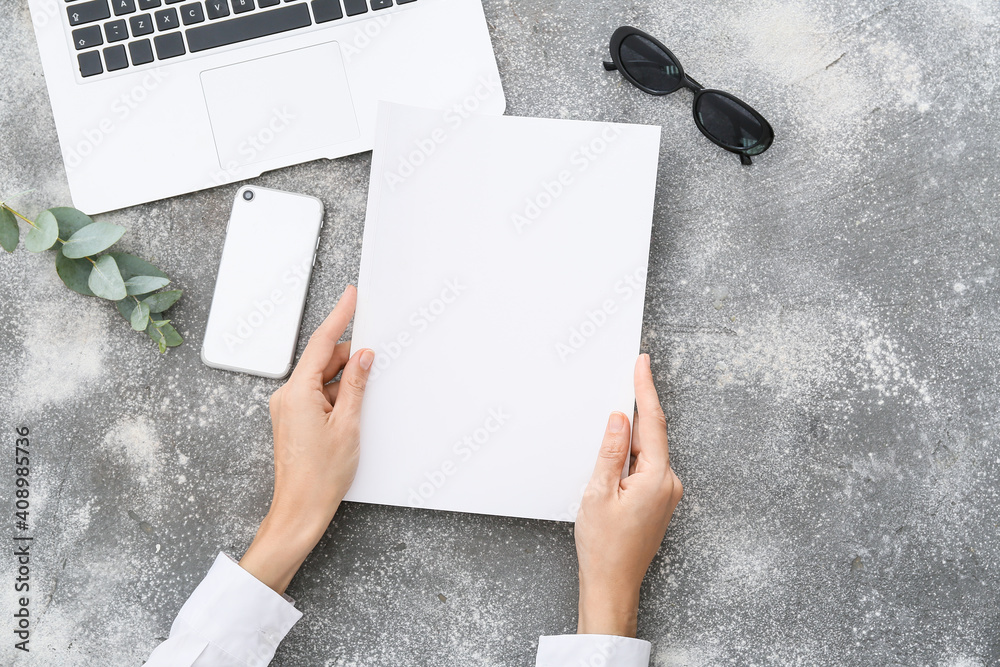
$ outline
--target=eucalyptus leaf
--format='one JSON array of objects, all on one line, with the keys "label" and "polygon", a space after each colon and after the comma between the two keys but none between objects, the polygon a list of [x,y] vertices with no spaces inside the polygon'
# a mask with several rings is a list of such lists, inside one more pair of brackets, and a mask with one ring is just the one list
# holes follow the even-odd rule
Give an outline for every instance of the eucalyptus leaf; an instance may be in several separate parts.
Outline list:
[{"label": "eucalyptus leaf", "polygon": [[102,298],[113,300],[123,299],[127,294],[126,288],[115,259],[110,255],[104,255],[97,259],[88,281],[88,285],[95,295]]},{"label": "eucalyptus leaf", "polygon": [[152,322],[153,326],[159,328],[164,326],[168,324],[170,324],[171,320],[155,320],[151,319],[151,324]]},{"label": "eucalyptus leaf", "polygon": [[39,253],[49,249],[54,245],[58,237],[58,224],[55,217],[51,212],[46,210],[41,213],[34,222],[34,226],[29,229],[25,239],[25,247],[32,252]]},{"label": "eucalyptus leaf", "polygon": [[[165,347],[177,347],[183,343],[183,339],[170,323],[157,327],[150,323],[146,330],[151,339],[161,345],[161,352],[165,352]],[[151,314],[151,320],[161,320],[161,313]]]},{"label": "eucalyptus leaf", "polygon": [[136,306],[136,300],[132,298],[124,298],[116,302],[117,310],[126,321],[131,322],[132,313]]},{"label": "eucalyptus leaf", "polygon": [[93,220],[87,215],[77,209],[69,207],[54,207],[47,210],[56,218],[58,226],[60,238],[67,240],[81,229],[93,223]]},{"label": "eucalyptus leaf", "polygon": [[150,308],[151,312],[157,312],[161,313],[167,310],[178,301],[182,294],[182,290],[171,290],[150,295],[143,300]]},{"label": "eucalyptus leaf", "polygon": [[143,303],[139,303],[132,313],[130,320],[132,328],[137,331],[144,331],[149,323],[150,321],[149,314],[149,307]]},{"label": "eucalyptus leaf", "polygon": [[141,295],[150,293],[167,285],[171,281],[167,278],[163,278],[154,276],[136,276],[125,281],[126,288],[129,295]]},{"label": "eucalyptus leaf", "polygon": [[0,206],[0,245],[8,252],[13,252],[16,248],[19,242],[20,232],[16,217],[6,208]]},{"label": "eucalyptus leaf", "polygon": [[116,261],[122,276],[125,281],[137,276],[151,276],[165,278],[169,277],[166,274],[148,262],[128,253],[122,253],[115,252],[109,253]]},{"label": "eucalyptus leaf", "polygon": [[82,228],[71,236],[62,247],[62,253],[69,258],[80,258],[94,255],[105,250],[119,240],[125,231],[125,227],[104,222],[95,222]]},{"label": "eucalyptus leaf", "polygon": [[93,266],[88,259],[70,259],[57,252],[55,265],[57,273],[66,286],[76,292],[86,296],[95,296],[88,283]]}]

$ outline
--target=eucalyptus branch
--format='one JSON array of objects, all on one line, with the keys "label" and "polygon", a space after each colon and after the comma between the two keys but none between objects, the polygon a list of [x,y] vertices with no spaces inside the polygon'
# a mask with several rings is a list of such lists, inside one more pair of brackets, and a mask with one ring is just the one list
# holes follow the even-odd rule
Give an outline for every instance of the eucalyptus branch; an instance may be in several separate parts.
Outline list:
[{"label": "eucalyptus branch", "polygon": [[0,247],[12,253],[20,242],[19,218],[30,227],[24,242],[29,251],[37,253],[53,250],[55,254],[55,268],[61,280],[72,290],[84,295],[115,301],[119,313],[138,331],[145,331],[164,354],[168,348],[182,344],[183,338],[162,314],[179,300],[182,294],[180,290],[157,291],[171,283],[169,278],[155,266],[131,254],[108,251],[125,233],[124,227],[106,222],[96,222],[76,208],[56,207],[41,212],[34,221],[15,210],[4,200],[0,200]]}]

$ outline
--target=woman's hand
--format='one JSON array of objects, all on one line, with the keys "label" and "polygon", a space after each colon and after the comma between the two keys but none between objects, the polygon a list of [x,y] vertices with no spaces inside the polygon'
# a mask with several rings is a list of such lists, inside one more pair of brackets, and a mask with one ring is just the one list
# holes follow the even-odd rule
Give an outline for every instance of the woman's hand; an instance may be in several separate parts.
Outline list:
[{"label": "woman's hand", "polygon": [[[634,377],[637,411],[631,436],[628,418],[621,412],[612,413],[603,440],[593,475],[585,492],[575,524],[580,583],[578,633],[635,636],[637,620],[640,585],[661,544],[675,508],[683,493],[682,485],[670,467],[665,418],[653,382],[648,355],[643,354],[636,362]],[[621,475],[629,455],[630,441],[632,458],[628,476],[622,479]]]},{"label": "woman's hand", "polygon": [[[358,350],[350,359],[350,342],[338,343],[354,313],[357,295],[354,286],[348,286],[335,308],[312,336],[289,380],[271,396],[270,411],[273,425],[275,478],[272,502],[252,544],[240,562],[241,566],[277,592],[283,593],[292,578],[325,531],[354,479],[360,455],[360,415],[363,395],[375,352],[369,349]],[[340,382],[329,383],[342,370]]]}]

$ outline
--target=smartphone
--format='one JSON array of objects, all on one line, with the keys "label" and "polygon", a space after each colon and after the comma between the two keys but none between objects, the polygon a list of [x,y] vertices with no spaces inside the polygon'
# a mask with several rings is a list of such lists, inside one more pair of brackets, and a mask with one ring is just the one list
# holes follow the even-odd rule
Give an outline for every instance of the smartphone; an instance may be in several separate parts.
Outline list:
[{"label": "smartphone", "polygon": [[291,369],[312,269],[319,243],[319,234],[323,224],[324,208],[321,201],[313,197],[254,186],[243,186],[237,192],[229,222],[201,353],[202,361],[210,367],[279,379],[287,376]]}]

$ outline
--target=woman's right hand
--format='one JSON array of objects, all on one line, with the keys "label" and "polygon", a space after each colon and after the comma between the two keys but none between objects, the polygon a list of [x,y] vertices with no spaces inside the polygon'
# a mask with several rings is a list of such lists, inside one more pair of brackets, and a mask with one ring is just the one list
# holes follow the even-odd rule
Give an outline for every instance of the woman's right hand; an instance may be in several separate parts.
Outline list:
[{"label": "woman's right hand", "polygon": [[[634,377],[637,412],[632,430],[626,415],[618,411],[611,414],[592,477],[585,492],[575,523],[575,535],[579,565],[579,612],[578,633],[635,636],[640,585],[663,540],[668,525],[683,492],[682,485],[670,466],[666,424],[651,373],[649,356],[643,353],[636,362]],[[631,450],[632,457],[627,478],[620,477]]]}]

